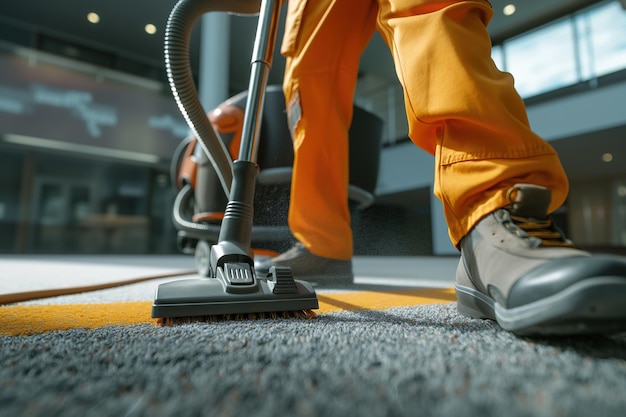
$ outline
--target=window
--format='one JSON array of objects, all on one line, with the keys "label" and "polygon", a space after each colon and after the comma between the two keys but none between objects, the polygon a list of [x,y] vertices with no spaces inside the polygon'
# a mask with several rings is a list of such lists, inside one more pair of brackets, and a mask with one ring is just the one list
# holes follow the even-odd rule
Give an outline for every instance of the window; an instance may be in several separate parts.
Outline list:
[{"label": "window", "polygon": [[498,69],[502,71],[504,71],[506,67],[505,64],[504,59],[503,50],[501,46],[494,46],[492,49],[492,53],[491,55],[494,62]]},{"label": "window", "polygon": [[614,1],[592,9],[576,17],[582,23],[578,26],[587,26],[587,51],[582,51],[581,56],[586,53],[590,55],[591,67],[591,77],[596,77],[626,68],[626,12],[617,1]]},{"label": "window", "polygon": [[523,97],[535,95],[575,83],[579,81],[577,68],[574,30],[570,19],[566,19],[513,39],[504,43],[504,53],[508,71],[514,75],[516,88]]},{"label": "window", "polygon": [[499,69],[513,73],[516,87],[521,96],[525,98],[588,80],[626,68],[626,12],[618,1],[607,1],[591,7],[566,18],[556,21],[545,26],[506,41],[501,45],[493,46],[492,57]]}]

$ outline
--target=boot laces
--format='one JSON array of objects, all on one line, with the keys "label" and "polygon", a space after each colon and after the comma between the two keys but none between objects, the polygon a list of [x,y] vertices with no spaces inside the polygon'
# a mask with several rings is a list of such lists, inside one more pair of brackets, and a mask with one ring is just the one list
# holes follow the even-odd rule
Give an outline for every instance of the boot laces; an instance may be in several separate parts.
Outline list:
[{"label": "boot laces", "polygon": [[547,247],[562,247],[575,248],[575,246],[571,240],[567,239],[558,227],[554,223],[550,216],[543,220],[511,215],[511,219],[517,227],[516,234],[521,235],[522,230],[529,236],[541,239],[541,244],[538,246]]}]

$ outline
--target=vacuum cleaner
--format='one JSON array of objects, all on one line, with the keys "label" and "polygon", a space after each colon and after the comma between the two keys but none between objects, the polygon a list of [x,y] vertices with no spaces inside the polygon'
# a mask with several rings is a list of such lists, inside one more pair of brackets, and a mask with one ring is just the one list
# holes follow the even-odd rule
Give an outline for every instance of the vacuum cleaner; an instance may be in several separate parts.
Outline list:
[{"label": "vacuum cleaner", "polygon": [[[156,290],[151,315],[165,325],[187,320],[207,320],[243,316],[269,315],[307,317],[314,316],[313,310],[318,308],[318,299],[312,286],[307,282],[295,280],[289,267],[272,267],[266,277],[257,276],[254,267],[254,255],[251,246],[255,191],[258,169],[256,162],[262,113],[280,13],[280,0],[179,0],[169,15],[165,37],[165,57],[167,73],[171,88],[179,109],[197,140],[197,152],[210,161],[228,201],[219,223],[219,232],[216,243],[210,244],[205,240],[199,241],[195,248],[199,277],[160,284]],[[251,72],[238,157],[234,162],[228,149],[212,125],[199,101],[189,63],[189,41],[193,25],[206,12],[223,12],[246,15],[258,15],[257,29],[251,63]],[[209,226],[201,222],[189,222],[179,217],[179,222],[188,226],[191,236],[195,230],[199,236],[205,234]],[[190,193],[179,193],[180,199],[190,198]]]},{"label": "vacuum cleaner", "polygon": [[[294,152],[285,109],[285,99],[280,85],[268,85],[265,90],[260,137],[260,146],[256,157],[259,170],[257,175],[252,236],[255,254],[273,256],[290,248],[295,242],[287,223]],[[172,219],[177,232],[177,246],[181,252],[196,256],[196,265],[201,275],[205,275],[208,243],[217,242],[228,198],[221,186],[219,176],[195,137],[191,134],[181,142],[174,153],[171,164],[171,179],[177,191],[173,206]],[[248,91],[243,91],[228,99],[209,112],[208,117],[211,124],[228,150],[231,157],[236,160],[240,148]]]}]

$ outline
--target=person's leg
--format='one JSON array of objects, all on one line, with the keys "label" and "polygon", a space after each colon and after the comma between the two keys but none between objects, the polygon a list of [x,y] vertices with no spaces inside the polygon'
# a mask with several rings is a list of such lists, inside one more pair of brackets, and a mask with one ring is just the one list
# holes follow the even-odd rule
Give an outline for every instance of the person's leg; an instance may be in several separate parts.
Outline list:
[{"label": "person's leg", "polygon": [[311,1],[299,0],[290,0],[285,33],[281,50],[286,58],[286,64],[283,88],[285,95],[289,122],[294,144],[294,159],[289,216],[289,227],[296,238],[310,252],[320,257],[344,260],[352,259],[353,246],[347,190],[349,178],[348,149],[348,132],[352,117],[353,99],[361,54],[374,32],[377,7],[375,2],[359,0],[354,1],[320,0]]},{"label": "person's leg", "polygon": [[487,1],[479,0],[470,1],[393,0],[382,2],[379,18],[380,30],[392,50],[399,78],[405,90],[405,99],[411,139],[419,146],[436,156],[434,193],[442,200],[452,242],[456,245],[478,220],[488,213],[507,204],[504,191],[517,182],[528,182],[549,187],[553,192],[552,210],[562,204],[568,191],[568,183],[558,158],[550,146],[530,130],[523,102],[514,89],[512,75],[498,71],[490,57],[491,45],[486,26],[493,13]]},{"label": "person's leg", "polygon": [[285,95],[288,119],[294,146],[294,159],[288,220],[290,229],[298,242],[290,249],[274,258],[255,260],[255,271],[262,276],[273,266],[290,266],[294,278],[305,280],[315,285],[343,285],[352,283],[353,276],[352,269],[353,241],[348,204],[349,148],[348,133],[352,118],[353,100],[361,54],[375,30],[378,4],[374,1],[360,0],[289,0],[285,32],[281,51],[286,58],[283,88]]},{"label": "person's leg", "polygon": [[553,224],[547,214],[562,204],[568,192],[568,182],[558,158],[552,147],[531,131],[522,100],[514,89],[512,76],[498,71],[490,57],[491,47],[486,25],[493,13],[488,1],[379,0],[380,6],[378,25],[393,54],[398,76],[405,90],[405,99],[411,139],[434,156],[436,166],[434,192],[442,201],[452,241],[461,251],[456,287],[459,312],[473,317],[496,319],[503,328],[519,333],[574,333],[615,331],[626,328],[626,260],[615,257],[595,257],[574,247]]}]

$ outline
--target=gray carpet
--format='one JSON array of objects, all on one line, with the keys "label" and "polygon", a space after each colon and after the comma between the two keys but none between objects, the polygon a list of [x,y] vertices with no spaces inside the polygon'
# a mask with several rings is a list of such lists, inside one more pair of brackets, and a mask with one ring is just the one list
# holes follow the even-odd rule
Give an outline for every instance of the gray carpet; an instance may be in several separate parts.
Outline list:
[{"label": "gray carpet", "polygon": [[455,304],[392,309],[384,312],[356,312],[327,315],[314,320],[272,320],[188,325],[162,329],[148,325],[57,332],[26,337],[0,337],[0,416],[179,416],[552,416],[626,416],[626,335],[548,339],[522,339],[502,331],[492,322],[466,319],[456,313]]}]

